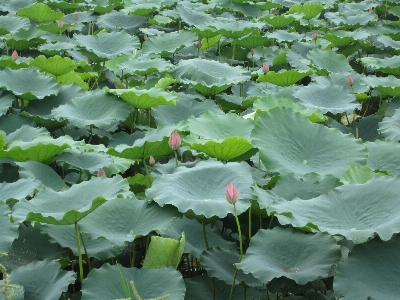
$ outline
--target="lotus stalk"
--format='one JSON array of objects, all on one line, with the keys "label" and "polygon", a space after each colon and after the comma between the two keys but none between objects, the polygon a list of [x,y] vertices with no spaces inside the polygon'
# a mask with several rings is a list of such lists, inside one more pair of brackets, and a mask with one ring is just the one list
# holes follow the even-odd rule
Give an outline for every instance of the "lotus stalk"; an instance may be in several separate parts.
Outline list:
[{"label": "lotus stalk", "polygon": [[175,130],[171,135],[169,139],[168,143],[172,150],[174,150],[176,165],[177,168],[178,166],[178,162],[177,151],[180,147],[181,143],[181,139],[179,135]]}]

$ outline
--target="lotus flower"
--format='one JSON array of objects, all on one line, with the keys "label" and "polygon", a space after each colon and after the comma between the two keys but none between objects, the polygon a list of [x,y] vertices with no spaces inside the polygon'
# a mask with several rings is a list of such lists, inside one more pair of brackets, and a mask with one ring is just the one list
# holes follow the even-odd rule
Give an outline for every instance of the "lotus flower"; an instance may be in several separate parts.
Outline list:
[{"label": "lotus flower", "polygon": [[174,150],[178,150],[181,144],[181,139],[179,135],[175,130],[170,137],[168,143],[170,147]]},{"label": "lotus flower", "polygon": [[264,73],[265,75],[269,70],[269,66],[265,61],[262,66],[262,70]]},{"label": "lotus flower", "polygon": [[202,42],[199,40],[197,43],[197,47],[199,50],[202,46]]},{"label": "lotus flower", "polygon": [[57,22],[58,28],[62,28],[63,26],[63,21],[61,20],[57,20]]},{"label": "lotus flower", "polygon": [[98,171],[97,176],[99,177],[106,176],[106,173],[105,172],[101,167]]},{"label": "lotus flower", "polygon": [[316,40],[318,37],[318,35],[316,31],[313,31],[312,35],[312,39]]},{"label": "lotus flower", "polygon": [[349,75],[347,78],[347,82],[349,86],[351,86],[355,83],[354,82],[353,78]]},{"label": "lotus flower", "polygon": [[67,29],[68,32],[71,32],[73,30],[72,26],[68,26]]},{"label": "lotus flower", "polygon": [[232,204],[236,203],[238,199],[239,195],[239,193],[237,189],[233,184],[229,182],[226,188],[226,198],[229,203]]},{"label": "lotus flower", "polygon": [[150,156],[149,159],[149,163],[150,165],[154,165],[156,161],[155,160],[153,156]]},{"label": "lotus flower", "polygon": [[254,48],[251,48],[250,51],[250,53],[253,57],[254,53]]},{"label": "lotus flower", "polygon": [[18,54],[16,50],[14,50],[11,56],[11,57],[14,61],[18,59],[19,55],[18,57]]}]

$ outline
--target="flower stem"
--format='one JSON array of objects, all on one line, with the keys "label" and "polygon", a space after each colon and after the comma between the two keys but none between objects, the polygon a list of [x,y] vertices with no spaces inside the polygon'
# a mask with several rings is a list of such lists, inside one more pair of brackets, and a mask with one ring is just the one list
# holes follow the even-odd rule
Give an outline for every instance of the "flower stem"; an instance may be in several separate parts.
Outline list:
[{"label": "flower stem", "polygon": [[176,167],[180,166],[178,164],[178,162],[177,152],[175,149],[174,151],[176,163]]},{"label": "flower stem", "polygon": [[[238,262],[240,263],[243,257],[242,237],[241,231],[240,224],[237,214],[236,207],[236,203],[233,203],[234,207],[234,214],[236,221],[236,225],[237,223],[239,237],[240,253],[240,257]],[[233,293],[236,277],[238,269],[237,268],[235,264],[235,270],[232,285],[231,287],[230,298],[228,299],[232,300]]]},{"label": "flower stem", "polygon": [[78,226],[78,223],[75,223],[75,227],[77,243],[78,252],[79,262],[79,269],[80,281],[83,282],[83,264],[81,248],[80,237]]},{"label": "flower stem", "polygon": [[206,233],[205,224],[205,216],[203,216],[202,223],[202,225],[203,235],[207,251],[210,248],[209,245]]},{"label": "flower stem", "polygon": [[152,182],[148,169],[145,159],[143,159],[143,162],[145,169],[146,174],[150,184],[152,183]]}]

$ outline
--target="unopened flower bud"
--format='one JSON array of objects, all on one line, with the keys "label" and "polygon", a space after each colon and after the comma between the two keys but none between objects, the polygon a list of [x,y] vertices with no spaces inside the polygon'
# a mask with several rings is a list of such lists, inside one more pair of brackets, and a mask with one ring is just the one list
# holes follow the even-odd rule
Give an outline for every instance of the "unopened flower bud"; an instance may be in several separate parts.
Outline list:
[{"label": "unopened flower bud", "polygon": [[200,40],[197,42],[197,47],[199,50],[202,46],[202,44]]},{"label": "unopened flower bud", "polygon": [[262,66],[262,70],[265,75],[269,70],[269,66],[265,61]]},{"label": "unopened flower bud", "polygon": [[181,139],[179,135],[175,130],[170,137],[168,143],[170,147],[174,150],[178,150],[181,144]]},{"label": "unopened flower bud", "polygon": [[236,203],[239,197],[239,193],[237,189],[233,184],[229,182],[226,188],[226,198],[229,203],[232,204]]},{"label": "unopened flower bud", "polygon": [[349,86],[351,86],[355,83],[354,82],[353,78],[349,75],[347,78],[347,82]]},{"label": "unopened flower bud", "polygon": [[313,31],[312,35],[312,39],[316,40],[318,37],[318,35],[316,31]]},{"label": "unopened flower bud", "polygon": [[101,167],[98,171],[97,176],[99,177],[106,176],[106,173],[105,172]]},{"label": "unopened flower bud", "polygon": [[254,48],[251,48],[250,51],[250,53],[253,57],[254,53]]},{"label": "unopened flower bud", "polygon": [[150,165],[154,165],[156,162],[153,156],[150,156],[149,159],[149,163]]},{"label": "unopened flower bud", "polygon": [[63,21],[61,20],[57,20],[57,22],[58,28],[62,28],[63,26]]},{"label": "unopened flower bud", "polygon": [[71,32],[73,30],[72,26],[68,26],[67,29],[68,32]]},{"label": "unopened flower bud", "polygon": [[14,50],[11,56],[11,57],[14,61],[18,59],[19,56],[16,50]]}]

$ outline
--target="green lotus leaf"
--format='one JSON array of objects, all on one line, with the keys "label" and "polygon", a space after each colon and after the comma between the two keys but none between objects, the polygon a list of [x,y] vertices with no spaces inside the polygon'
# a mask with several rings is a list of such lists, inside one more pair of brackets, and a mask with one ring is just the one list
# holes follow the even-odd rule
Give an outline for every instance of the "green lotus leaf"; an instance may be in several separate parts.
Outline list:
[{"label": "green lotus leaf", "polygon": [[302,36],[299,33],[295,32],[289,32],[286,30],[275,30],[275,31],[267,36],[270,38],[275,39],[280,42],[292,42],[300,40]]},{"label": "green lotus leaf", "polygon": [[139,28],[146,27],[146,18],[141,16],[133,15],[129,15],[124,13],[120,11],[112,11],[112,12],[99,16],[96,23],[99,28],[104,28],[111,32],[117,30],[123,30],[132,35],[139,33]]},{"label": "green lotus leaf", "polygon": [[[159,157],[167,155],[173,150],[169,147],[168,142],[170,136],[172,132],[177,128],[173,127],[167,126],[162,127],[160,126],[156,129],[150,129],[146,134],[145,138],[136,138],[132,145],[128,141],[124,143],[115,145],[113,149],[110,145],[109,147],[108,154],[119,157],[134,160],[140,160],[148,158],[152,155],[154,157]],[[129,143],[129,145],[125,144]]]},{"label": "green lotus leaf", "polygon": [[190,132],[201,137],[209,139],[223,139],[229,137],[235,136],[242,137],[250,141],[250,134],[253,128],[253,120],[245,119],[235,114],[228,113],[224,115],[220,115],[214,112],[207,112],[202,115],[196,118],[192,117],[188,119],[187,123],[187,127]]},{"label": "green lotus leaf", "polygon": [[[78,256],[77,240],[76,235],[75,225],[65,225],[61,226],[57,225],[45,224],[40,227],[41,233],[49,235],[49,241],[55,245],[59,245],[65,248],[69,248],[74,254],[74,255]],[[90,257],[96,258],[100,260],[106,260],[113,257],[117,257],[121,252],[123,247],[113,244],[102,236],[96,239],[92,239],[88,234],[80,232],[80,234],[85,246],[86,250]],[[79,230],[81,229],[79,226]]]},{"label": "green lotus leaf", "polygon": [[278,3],[270,2],[266,2],[262,1],[258,2],[254,1],[254,5],[258,8],[263,11],[270,10],[274,8],[283,8],[283,5]]},{"label": "green lotus leaf", "polygon": [[301,104],[309,108],[316,108],[320,110],[324,113],[331,112],[332,114],[336,114],[345,112],[349,114],[353,112],[356,109],[361,109],[361,104],[355,100],[356,98],[350,91],[346,90],[341,86],[331,84],[322,86],[317,84],[310,84],[305,87],[301,87],[293,93],[293,96],[299,99]]},{"label": "green lotus leaf", "polygon": [[393,97],[400,95],[400,79],[392,75],[390,75],[386,77],[378,77],[371,75],[362,78],[362,81],[367,85],[371,87],[375,87],[380,91],[383,93]]},{"label": "green lotus leaf", "polygon": [[25,125],[33,127],[36,126],[35,122],[28,118],[20,115],[12,114],[7,114],[1,117],[0,118],[0,125],[1,131],[2,131],[7,134],[13,133],[15,131],[21,128],[21,126]]},{"label": "green lotus leaf", "polygon": [[324,15],[327,20],[335,25],[345,25],[350,28],[356,28],[362,25],[366,25],[371,21],[376,20],[377,17],[376,14],[372,14],[358,9],[354,10],[349,9],[339,12],[328,12]]},{"label": "green lotus leaf", "polygon": [[2,233],[0,236],[0,257],[5,254],[8,253],[14,240],[18,237],[18,223],[14,222],[11,222],[10,217],[11,211],[8,205],[2,201],[0,201],[0,207],[1,211],[0,218],[0,225],[2,229]]},{"label": "green lotus leaf", "polygon": [[82,170],[87,170],[91,173],[97,172],[100,168],[109,167],[113,161],[109,155],[103,153],[89,152],[83,152],[79,154],[73,153],[68,153],[64,152],[53,159],[58,163],[62,162]]},{"label": "green lotus leaf", "polygon": [[352,43],[356,40],[366,40],[372,34],[364,30],[347,31],[343,30],[338,30],[331,33],[326,34],[322,37],[335,45],[336,46],[343,47],[347,46]]},{"label": "green lotus leaf", "polygon": [[332,129],[310,122],[299,113],[293,112],[289,109],[283,108],[274,108],[267,112],[262,112],[255,121],[255,126],[252,133],[252,144],[259,149],[261,160],[266,168],[271,171],[277,171],[283,174],[292,172],[299,175],[313,172],[323,175],[330,174],[336,176],[343,176],[349,165],[365,165],[367,160],[367,151],[361,142],[348,135],[344,135],[335,129]]},{"label": "green lotus leaf", "polygon": [[382,121],[379,124],[379,132],[388,140],[400,140],[400,118],[399,120],[400,114],[400,109],[396,109],[391,117],[384,117]]},{"label": "green lotus leaf", "polygon": [[286,107],[290,108],[294,111],[299,112],[303,115],[307,117],[311,122],[324,122],[328,118],[323,115],[322,111],[317,108],[308,108],[300,104],[296,103],[289,99],[285,98],[279,98],[269,95],[270,96],[265,96],[258,99],[254,101],[253,105],[253,109],[257,110],[258,109],[265,111],[267,111],[275,107]]},{"label": "green lotus leaf", "polygon": [[31,69],[26,69],[12,70],[8,68],[0,72],[0,87],[8,90],[20,98],[27,100],[42,99],[46,96],[54,95],[58,93],[59,89],[58,85],[53,78],[49,76],[45,76],[39,72],[35,70]]},{"label": "green lotus leaf", "polygon": [[26,29],[27,30],[30,26],[30,21],[25,18],[20,18],[12,16],[6,16],[0,16],[0,35],[5,35],[8,33],[14,34],[20,30],[22,28]]},{"label": "green lotus leaf", "polygon": [[38,48],[39,51],[47,55],[54,56],[52,55],[56,55],[62,53],[62,51],[75,50],[77,46],[75,44],[66,42],[58,42],[56,43],[49,43],[41,45]]},{"label": "green lotus leaf", "polygon": [[10,15],[15,14],[16,11],[20,8],[27,7],[34,4],[35,2],[32,0],[4,0],[0,5],[0,10],[2,10],[4,12],[9,12]]},{"label": "green lotus leaf", "polygon": [[[6,256],[0,257],[0,263],[4,265],[8,271],[10,271],[16,268],[30,263],[36,260],[43,260],[47,259],[56,260],[62,257],[68,257],[68,251],[57,244],[49,242],[49,237],[40,233],[41,225],[32,226],[23,224],[20,224],[18,238],[14,240],[10,250]],[[76,236],[75,238],[75,245],[76,243]]]},{"label": "green lotus leaf", "polygon": [[178,2],[178,4],[175,11],[180,15],[182,21],[191,26],[191,30],[195,31],[199,36],[199,38],[204,38],[208,37],[209,38],[214,36],[218,34],[215,29],[209,26],[205,26],[204,24],[211,23],[213,22],[213,18],[210,14],[206,14],[203,10],[198,10],[194,9],[193,4],[185,1]]},{"label": "green lotus leaf", "polygon": [[114,96],[106,94],[101,90],[95,90],[86,93],[84,96],[74,99],[52,110],[52,114],[59,120],[66,119],[71,124],[80,128],[84,128],[86,126],[93,125],[101,129],[104,129],[108,127],[117,120],[121,121],[126,119],[131,111],[131,106]]},{"label": "green lotus leaf", "polygon": [[260,34],[257,30],[256,32],[252,32],[251,34],[244,37],[235,41],[236,45],[239,46],[249,49],[254,49],[258,47],[266,45],[270,40],[268,37],[262,36]]},{"label": "green lotus leaf", "polygon": [[170,106],[160,106],[152,108],[152,114],[158,124],[166,125],[171,124],[175,124],[179,122],[187,119],[191,116],[197,117],[201,115],[207,111],[213,112],[217,112],[222,113],[222,112],[215,102],[210,100],[197,101],[193,96],[181,93],[177,94],[179,100],[174,107]]},{"label": "green lotus leaf", "polygon": [[400,56],[392,56],[394,57],[384,58],[380,59],[375,57],[365,57],[361,58],[362,63],[367,66],[371,68],[378,69],[380,72],[389,74],[394,75],[400,75],[400,65],[399,60]]},{"label": "green lotus leaf", "polygon": [[0,116],[5,115],[10,107],[12,106],[14,100],[14,96],[10,93],[3,90],[0,90],[0,100],[1,98],[0,105]]},{"label": "green lotus leaf", "polygon": [[383,174],[375,173],[368,167],[366,166],[350,166],[345,175],[341,180],[344,184],[347,184],[353,182],[361,184],[365,183],[371,179],[376,176],[380,176]]},{"label": "green lotus leaf", "polygon": [[26,17],[36,22],[41,23],[49,22],[59,20],[63,20],[65,15],[61,12],[57,12],[53,10],[48,6],[42,3],[38,3],[27,7],[18,9],[16,13],[18,15],[16,16]]},{"label": "green lotus leaf", "polygon": [[[135,291],[139,299],[166,299],[171,297],[171,299],[184,300],[186,290],[184,282],[180,273],[172,268],[151,269],[141,268],[143,269],[129,268],[125,268],[120,265],[113,265],[105,264],[99,269],[92,269],[88,276],[84,281],[82,287],[82,300],[89,300],[97,297],[101,294],[104,299],[118,299],[129,298],[133,299]],[[132,287],[137,290],[134,291]]]},{"label": "green lotus leaf", "polygon": [[138,200],[134,197],[123,199],[118,198],[107,202],[100,207],[87,217],[80,221],[80,230],[88,234],[92,239],[96,239],[102,237],[119,246],[123,246],[127,242],[132,242],[135,238],[146,235],[153,231],[164,230],[170,227],[175,219],[181,216],[173,207],[165,207],[161,208],[154,203],[149,205],[147,201],[142,200]]},{"label": "green lotus leaf", "polygon": [[341,256],[340,247],[336,242],[334,238],[328,235],[320,233],[314,234],[307,234],[290,228],[284,229],[277,227],[271,230],[259,230],[251,239],[250,245],[245,254],[242,261],[235,266],[245,273],[251,273],[263,283],[269,283],[273,278],[285,277],[293,280],[297,283],[303,285],[318,278],[319,276],[324,277],[328,276],[332,266],[340,260]]},{"label": "green lotus leaf", "polygon": [[349,64],[348,59],[344,55],[336,53],[332,50],[328,50],[312,49],[307,54],[307,58],[320,69],[323,69],[330,73],[343,72],[352,72],[353,70]]},{"label": "green lotus leaf", "polygon": [[164,266],[177,268],[181,260],[185,245],[185,233],[183,232],[179,240],[157,236],[152,236],[151,240],[145,259],[143,263],[143,268],[154,269],[158,269]]},{"label": "green lotus leaf", "polygon": [[[54,299],[61,297],[62,293],[67,291],[69,284],[73,284],[76,279],[76,275],[74,271],[70,271],[60,270],[61,265],[57,262],[46,258],[44,261],[35,261],[31,263],[15,269],[10,273],[9,280],[10,284],[17,284],[24,287],[25,295],[30,295],[23,298],[28,300],[39,299],[47,300]],[[43,271],[42,275],[38,276],[37,270]],[[43,284],[44,281],[48,284]]]},{"label": "green lotus leaf", "polygon": [[28,196],[33,197],[34,192],[41,189],[41,185],[39,181],[38,181],[31,178],[27,179],[21,179],[15,182],[9,183],[4,182],[0,184],[0,201],[6,202],[10,199],[21,200]]},{"label": "green lotus leaf", "polygon": [[[322,232],[326,232],[332,235],[341,235],[355,243],[363,243],[376,234],[384,241],[390,240],[393,234],[400,232],[400,228],[399,209],[397,205],[396,187],[399,179],[385,176],[377,176],[362,184],[357,184],[353,183],[341,186],[335,189],[331,193],[309,200],[294,200],[290,202],[284,202],[273,204],[267,209],[272,213],[276,213],[280,224],[292,224],[292,226],[313,230],[317,229]],[[340,211],[340,213],[331,214],[336,211]]]},{"label": "green lotus leaf", "polygon": [[14,141],[30,142],[37,136],[42,134],[44,135],[49,133],[46,129],[42,128],[28,126],[28,125],[24,124],[18,129],[11,133],[7,135],[6,140],[7,143],[10,143]]},{"label": "green lotus leaf", "polygon": [[163,72],[169,70],[174,66],[170,62],[160,58],[151,59],[147,57],[144,58],[140,57],[136,59],[130,59],[125,61],[121,63],[117,63],[118,69],[123,71],[124,75],[127,76],[135,74],[143,76],[146,76],[152,73],[157,72]]},{"label": "green lotus leaf", "polygon": [[351,299],[382,299],[395,300],[398,296],[398,288],[395,280],[399,275],[399,253],[397,250],[400,245],[400,240],[399,235],[396,235],[389,241],[384,242],[376,238],[364,244],[357,245],[351,250],[347,261],[338,264],[333,284],[334,291],[336,296]]},{"label": "green lotus leaf", "polygon": [[127,102],[134,107],[140,109],[147,109],[155,106],[162,105],[170,105],[174,106],[177,99],[176,95],[173,93],[164,91],[159,88],[152,88],[144,90],[137,89],[133,88],[127,89],[113,89],[105,88],[104,91],[118,96],[123,100]]},{"label": "green lotus leaf", "polygon": [[[342,184],[338,179],[331,175],[320,176],[319,174],[315,173],[310,173],[300,176],[293,173],[289,173],[281,177],[276,184],[274,188],[270,191],[274,196],[275,200],[284,199],[290,201],[296,198],[307,200],[327,193]],[[290,186],[290,189],[287,188]]]},{"label": "green lotus leaf", "polygon": [[7,157],[12,158],[19,161],[24,161],[28,159],[34,160],[40,162],[47,162],[54,156],[65,149],[74,147],[73,146],[77,143],[67,136],[62,136],[56,139],[54,139],[46,134],[42,134],[35,137],[30,141],[25,142],[20,140],[13,141],[7,145],[6,149],[0,150],[0,157]]},{"label": "green lotus leaf", "polygon": [[366,142],[365,145],[367,148],[369,153],[368,158],[367,166],[374,170],[378,171],[384,171],[388,172],[390,176],[400,176],[400,158],[398,154],[400,150],[400,146],[397,141],[381,141],[377,140],[373,142]]},{"label": "green lotus leaf", "polygon": [[[354,94],[357,99],[358,94],[369,93],[369,87],[365,85],[364,80],[365,76],[359,74],[355,72],[347,73],[339,72],[337,73],[332,73],[327,76],[319,76],[314,78],[315,83],[323,87],[332,86],[342,86],[346,90]],[[352,86],[348,86],[347,79],[350,74],[354,82]]]},{"label": "green lotus leaf", "polygon": [[241,156],[245,154],[253,148],[250,142],[246,139],[241,137],[235,136],[229,137],[222,139],[217,139],[211,140],[198,138],[197,136],[189,135],[183,140],[184,144],[189,145],[191,149],[198,151],[203,152],[210,156],[218,159],[223,161],[227,161],[232,160]]},{"label": "green lotus leaf", "polygon": [[[235,271],[234,264],[238,262],[239,258],[239,252],[225,249],[221,249],[220,247],[216,247],[204,251],[201,256],[201,261],[202,267],[206,270],[208,275],[222,280],[227,284],[232,284],[233,278]],[[242,282],[245,282],[249,286],[254,286],[261,287],[261,283],[250,274],[245,274],[240,269],[236,275],[235,282],[236,286]]]},{"label": "green lotus leaf", "polygon": [[269,71],[269,72],[260,76],[257,80],[259,82],[269,82],[279,86],[288,86],[292,85],[306,77],[312,74],[313,72],[312,70],[304,71],[297,71],[296,69],[295,69],[288,70],[282,70],[277,73],[273,71]]},{"label": "green lotus leaf", "polygon": [[194,89],[206,95],[210,95],[218,93],[226,89],[230,86],[241,83],[250,79],[247,71],[240,67],[232,67],[225,63],[221,63],[214,61],[199,59],[191,59],[187,60],[181,60],[173,73],[175,78],[178,79],[184,83],[192,85]]},{"label": "green lotus leaf", "polygon": [[276,15],[278,16],[268,17],[263,17],[262,20],[270,24],[275,28],[281,28],[286,26],[293,22],[295,19],[295,18],[291,16],[281,15]]},{"label": "green lotus leaf", "polygon": [[[184,253],[188,253],[194,258],[200,258],[201,253],[206,250],[206,246],[204,240],[199,238],[198,237],[203,235],[202,226],[196,219],[189,219],[184,217],[175,221],[171,227],[161,232],[162,237],[169,237],[175,239],[179,239],[183,231],[185,234],[185,244]],[[205,229],[209,246],[210,247],[215,247],[219,246],[224,249],[231,250],[236,250],[237,248],[236,244],[225,239],[218,225],[219,222],[215,222],[212,227],[208,225],[205,226]]]},{"label": "green lotus leaf", "polygon": [[17,203],[14,207],[13,216],[15,220],[21,222],[25,220],[58,225],[70,225],[76,223],[94,211],[110,199],[115,198],[121,195],[125,197],[130,195],[129,186],[125,180],[118,175],[112,178],[95,177],[90,180],[72,186],[68,191],[56,192],[51,189],[46,188],[36,194],[34,198],[29,201],[23,200]]},{"label": "green lotus leaf", "polygon": [[400,50],[400,42],[396,40],[394,40],[390,37],[386,35],[382,35],[382,36],[377,37],[377,41],[381,43],[384,47],[388,47],[396,50]]},{"label": "green lotus leaf", "polygon": [[126,10],[129,11],[129,14],[133,14],[141,16],[146,16],[150,14],[159,8],[158,5],[160,4],[150,3],[135,3],[134,5],[126,7]]},{"label": "green lotus leaf", "polygon": [[110,1],[112,2],[105,0],[93,0],[95,1],[91,1],[93,6],[93,11],[98,14],[105,14],[109,13],[115,9],[116,8],[122,8],[123,6],[121,1],[120,0]]},{"label": "green lotus leaf", "polygon": [[36,67],[41,71],[47,73],[54,74],[52,75],[56,76],[64,75],[74,70],[75,66],[75,65],[74,61],[67,57],[61,57],[57,55],[53,57],[48,58],[44,57],[46,56],[40,55],[30,62],[31,66],[35,66]]},{"label": "green lotus leaf", "polygon": [[164,33],[158,36],[152,36],[144,41],[142,48],[142,55],[158,54],[162,56],[166,56],[171,55],[182,49],[193,45],[197,39],[197,35],[190,31],[182,30],[179,32]]},{"label": "green lotus leaf", "polygon": [[226,37],[234,39],[238,39],[243,37],[251,33],[251,32],[259,30],[262,26],[261,23],[255,23],[248,21],[242,20],[240,21],[236,20],[232,21],[231,19],[219,19],[214,20],[208,25],[216,28],[218,33]]},{"label": "green lotus leaf", "polygon": [[309,20],[317,16],[323,11],[324,7],[322,4],[318,3],[305,2],[304,4],[295,4],[289,9],[288,14],[290,14],[299,13],[304,14],[304,19]]},{"label": "green lotus leaf", "polygon": [[251,197],[250,185],[253,183],[250,168],[245,162],[239,163],[229,163],[225,164],[215,161],[201,161],[194,168],[179,167],[171,174],[165,174],[160,177],[156,177],[151,188],[146,190],[146,196],[150,199],[152,199],[160,205],[171,204],[178,208],[180,212],[184,213],[190,210],[197,215],[204,215],[207,219],[214,216],[223,217],[233,212],[233,206],[226,200],[225,193],[226,186],[228,182],[232,182],[240,192],[240,198],[236,204],[238,215],[248,209],[249,205],[247,198]]},{"label": "green lotus leaf", "polygon": [[140,44],[139,40],[136,36],[132,36],[126,32],[123,31],[121,32],[103,33],[95,35],[83,35],[75,34],[74,37],[78,45],[84,48],[88,51],[94,54],[100,58],[107,59],[113,59],[122,54],[131,54],[137,48],[139,48]]}]

